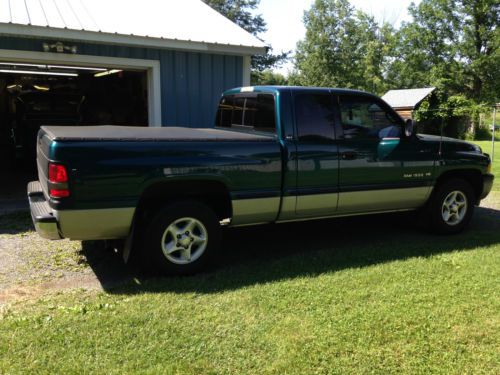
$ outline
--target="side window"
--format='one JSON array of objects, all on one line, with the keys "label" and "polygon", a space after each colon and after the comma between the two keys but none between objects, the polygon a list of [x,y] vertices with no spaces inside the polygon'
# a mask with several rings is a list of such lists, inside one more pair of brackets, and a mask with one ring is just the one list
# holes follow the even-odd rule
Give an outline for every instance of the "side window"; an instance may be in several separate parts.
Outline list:
[{"label": "side window", "polygon": [[216,121],[216,126],[237,129],[247,129],[255,131],[276,133],[275,114],[275,105],[273,95],[269,94],[251,94],[245,95],[226,96],[222,98],[217,112]]},{"label": "side window", "polygon": [[274,97],[271,95],[257,95],[257,107],[255,112],[254,129],[259,131],[274,132],[276,131],[275,118],[275,106]]},{"label": "side window", "polygon": [[341,122],[343,129],[345,138],[349,139],[356,138],[370,138],[379,139],[387,137],[400,137],[402,128],[400,122],[393,114],[382,107],[379,102],[370,98],[350,96],[341,96],[339,102],[340,106]]},{"label": "side window", "polygon": [[335,138],[334,129],[334,112],[331,94],[297,94],[295,97],[295,112],[298,135],[298,139],[305,141],[320,141],[331,140]]}]

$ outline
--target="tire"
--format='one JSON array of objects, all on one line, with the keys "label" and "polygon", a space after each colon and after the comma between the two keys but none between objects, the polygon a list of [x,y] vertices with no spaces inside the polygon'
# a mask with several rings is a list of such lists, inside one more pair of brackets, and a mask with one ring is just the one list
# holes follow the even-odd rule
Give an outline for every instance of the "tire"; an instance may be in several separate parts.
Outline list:
[{"label": "tire", "polygon": [[467,181],[460,179],[450,179],[437,186],[432,196],[427,209],[427,216],[429,220],[430,229],[437,234],[454,234],[462,232],[468,225],[473,215],[475,198],[473,188]]},{"label": "tire", "polygon": [[221,231],[219,220],[212,209],[201,203],[194,201],[184,201],[170,204],[159,210],[146,227],[143,236],[146,247],[145,261],[147,266],[168,275],[189,275],[197,273],[207,268],[211,263],[220,245]]}]

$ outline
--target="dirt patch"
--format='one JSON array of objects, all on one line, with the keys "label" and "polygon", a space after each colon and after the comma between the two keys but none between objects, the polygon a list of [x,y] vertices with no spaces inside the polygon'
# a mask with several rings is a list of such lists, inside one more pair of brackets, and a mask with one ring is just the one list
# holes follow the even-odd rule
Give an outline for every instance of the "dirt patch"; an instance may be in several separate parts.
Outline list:
[{"label": "dirt patch", "polygon": [[0,215],[0,304],[20,298],[36,297],[48,292],[74,288],[95,289],[104,289],[130,277],[127,270],[122,263],[119,255],[108,249],[103,241],[86,242],[65,240],[52,241],[41,238],[34,230],[29,211],[19,211]]},{"label": "dirt patch", "polygon": [[25,299],[34,299],[49,294],[59,292],[63,290],[74,289],[97,290],[101,290],[104,288],[94,274],[84,274],[82,275],[69,275],[59,279],[37,283],[27,284],[17,284],[2,290],[0,290],[0,306],[4,304],[10,303]]},{"label": "dirt patch", "polygon": [[50,280],[67,277],[73,274],[87,273],[91,275],[91,270],[86,263],[80,242],[66,240],[58,241],[48,241],[37,235],[31,223],[28,211],[21,211],[0,216],[0,270],[0,291],[15,284]]}]

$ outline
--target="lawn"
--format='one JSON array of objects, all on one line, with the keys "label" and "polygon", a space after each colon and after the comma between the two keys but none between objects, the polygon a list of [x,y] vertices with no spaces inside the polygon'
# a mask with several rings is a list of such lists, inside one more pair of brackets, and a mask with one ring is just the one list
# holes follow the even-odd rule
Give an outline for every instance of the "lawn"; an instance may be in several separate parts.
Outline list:
[{"label": "lawn", "polygon": [[498,284],[500,277],[500,233],[498,229],[499,211],[480,208],[470,230],[462,235],[449,237],[433,236],[415,228],[412,216],[384,216],[269,226],[228,231],[222,254],[223,264],[209,273],[187,278],[139,279],[134,283],[103,292],[72,291],[4,308],[0,318],[0,373],[152,373],[222,374],[423,373],[499,373],[500,303]]}]

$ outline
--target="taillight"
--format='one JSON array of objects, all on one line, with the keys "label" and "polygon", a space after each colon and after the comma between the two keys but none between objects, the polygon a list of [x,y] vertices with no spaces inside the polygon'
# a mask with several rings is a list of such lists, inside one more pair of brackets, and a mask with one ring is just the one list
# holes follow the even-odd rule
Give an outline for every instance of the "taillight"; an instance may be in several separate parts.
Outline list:
[{"label": "taillight", "polygon": [[68,183],[68,175],[65,166],[59,164],[53,163],[49,163],[49,193],[51,197],[58,198],[68,197],[70,194],[67,183]]}]

